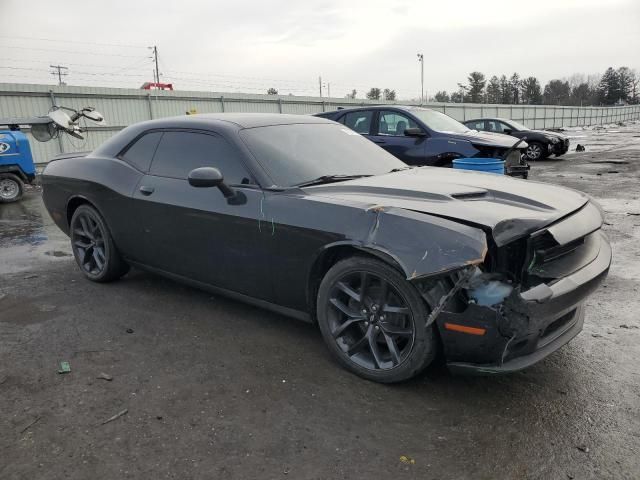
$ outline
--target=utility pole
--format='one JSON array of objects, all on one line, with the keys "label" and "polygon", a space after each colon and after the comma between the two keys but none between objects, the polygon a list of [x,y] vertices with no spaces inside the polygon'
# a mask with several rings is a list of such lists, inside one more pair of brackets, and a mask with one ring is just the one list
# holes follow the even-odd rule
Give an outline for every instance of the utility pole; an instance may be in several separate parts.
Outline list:
[{"label": "utility pole", "polygon": [[64,70],[68,71],[68,68],[64,66],[58,65],[50,65],[50,67],[54,69],[51,73],[54,77],[57,76],[58,78],[59,84],[60,86],[64,85],[64,82],[62,81],[62,77],[68,75],[68,73],[66,72],[61,71]]},{"label": "utility pole", "polygon": [[331,98],[329,97],[331,97],[330,90],[330,83],[327,83],[327,97]]},{"label": "utility pole", "polygon": [[319,92],[321,99],[322,97],[322,79],[320,75],[319,77]]},{"label": "utility pole", "polygon": [[152,59],[154,60],[155,65],[154,78],[154,82],[156,83],[160,83],[159,73],[158,60],[158,51],[157,46],[149,47],[152,51],[153,55]]},{"label": "utility pole", "polygon": [[418,61],[419,61],[421,65],[421,105],[425,104],[424,103],[424,55],[421,53],[417,53]]}]

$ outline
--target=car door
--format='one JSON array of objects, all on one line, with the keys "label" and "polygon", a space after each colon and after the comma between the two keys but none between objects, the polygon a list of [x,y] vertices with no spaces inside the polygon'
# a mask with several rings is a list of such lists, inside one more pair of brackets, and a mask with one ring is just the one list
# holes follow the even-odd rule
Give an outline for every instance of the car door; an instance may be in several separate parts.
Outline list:
[{"label": "car door", "polygon": [[[140,261],[148,266],[193,280],[266,300],[272,300],[272,290],[269,278],[269,245],[264,239],[260,222],[263,193],[247,169],[240,151],[220,135],[209,132],[187,131],[164,131],[160,140],[147,175],[142,178],[135,193],[137,214],[143,233],[145,250]],[[187,178],[190,171],[203,166],[216,167],[221,171],[226,183],[238,193],[234,201],[227,200],[217,188],[195,188],[189,184]]]},{"label": "car door", "polygon": [[379,110],[377,118],[370,139],[396,157],[408,164],[413,165],[425,165],[425,149],[428,136],[408,136],[404,133],[407,128],[420,128],[416,121],[406,114],[396,111],[388,110]]},{"label": "car door", "polygon": [[499,130],[498,134],[499,133],[502,133],[508,135],[518,138],[522,138],[526,136],[527,134],[528,133],[513,128],[512,126],[500,121],[501,122],[497,122]]}]

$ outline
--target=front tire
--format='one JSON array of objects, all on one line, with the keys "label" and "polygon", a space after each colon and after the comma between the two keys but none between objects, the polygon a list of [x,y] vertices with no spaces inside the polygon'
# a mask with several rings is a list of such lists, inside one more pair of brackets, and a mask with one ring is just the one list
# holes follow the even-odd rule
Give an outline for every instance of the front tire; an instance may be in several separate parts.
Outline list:
[{"label": "front tire", "polygon": [[82,272],[89,280],[97,282],[109,282],[117,279],[127,273],[129,267],[122,259],[117,250],[105,221],[96,209],[88,205],[81,205],[75,210],[70,223],[70,235],[72,248],[75,259]]},{"label": "front tire", "polygon": [[533,161],[542,160],[548,156],[546,146],[539,142],[530,142],[526,150],[526,155],[528,160]]},{"label": "front tire", "polygon": [[8,173],[4,174],[0,174],[0,203],[10,203],[19,201],[22,197],[24,193],[24,184],[20,178],[13,174]]},{"label": "front tire", "polygon": [[331,353],[345,368],[366,379],[384,383],[395,383],[414,377],[431,363],[437,352],[436,338],[433,325],[426,327],[429,310],[419,293],[398,270],[376,259],[359,256],[355,256],[336,263],[327,273],[320,284],[317,300],[317,318],[322,335]]}]

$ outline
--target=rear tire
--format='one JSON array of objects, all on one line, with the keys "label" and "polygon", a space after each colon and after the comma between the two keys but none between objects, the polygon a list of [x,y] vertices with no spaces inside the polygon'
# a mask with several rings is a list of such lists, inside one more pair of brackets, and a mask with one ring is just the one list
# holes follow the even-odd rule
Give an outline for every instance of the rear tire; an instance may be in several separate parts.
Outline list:
[{"label": "rear tire", "polygon": [[119,278],[128,272],[129,267],[122,259],[114,243],[106,223],[96,209],[88,205],[81,205],[74,211],[70,224],[70,236],[72,248],[75,259],[83,274],[90,280],[96,282],[109,282]]},{"label": "rear tire", "polygon": [[24,193],[24,183],[18,176],[10,173],[0,174],[0,203],[10,203],[19,201],[22,197]]},{"label": "rear tire", "polygon": [[361,256],[356,256],[339,261],[327,272],[320,285],[317,300],[317,313],[318,323],[325,342],[334,358],[348,370],[366,379],[382,383],[392,383],[404,381],[417,375],[432,362],[437,352],[437,343],[433,325],[426,327],[429,309],[417,290],[398,270],[379,260]]}]

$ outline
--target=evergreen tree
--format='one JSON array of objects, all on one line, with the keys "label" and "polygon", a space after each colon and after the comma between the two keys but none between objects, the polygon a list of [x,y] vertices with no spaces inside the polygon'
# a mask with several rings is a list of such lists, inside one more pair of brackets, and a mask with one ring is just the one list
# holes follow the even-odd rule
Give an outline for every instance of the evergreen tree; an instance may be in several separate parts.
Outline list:
[{"label": "evergreen tree", "polygon": [[272,95],[276,95],[278,94],[278,90],[272,87],[267,90],[267,94]]},{"label": "evergreen tree", "polygon": [[459,91],[457,92],[452,92],[451,96],[450,94],[450,99],[452,103],[461,103],[464,101],[463,94]]},{"label": "evergreen tree", "polygon": [[536,105],[542,103],[542,92],[540,84],[536,77],[530,76],[530,77],[523,79],[521,83],[521,96],[523,104],[531,104]]},{"label": "evergreen tree", "polygon": [[380,88],[372,87],[368,93],[366,95],[367,99],[374,100],[380,100],[381,96],[381,92]]},{"label": "evergreen tree", "polygon": [[631,70],[631,85],[630,98],[629,103],[636,104],[640,103],[640,95],[639,88],[640,78],[635,70]]},{"label": "evergreen tree", "polygon": [[502,102],[501,93],[501,89],[499,80],[497,76],[493,75],[490,79],[488,83],[486,91],[487,91],[487,103],[494,104],[498,104]]},{"label": "evergreen tree", "polygon": [[485,76],[481,72],[475,71],[469,74],[468,79],[469,84],[468,87],[468,97],[470,102],[475,103],[483,103],[484,99],[484,91],[486,83]]},{"label": "evergreen tree", "polygon": [[617,70],[619,89],[620,95],[620,99],[624,101],[629,101],[632,95],[631,91],[634,73],[632,70],[625,66],[623,66]]},{"label": "evergreen tree", "polygon": [[451,101],[449,94],[445,91],[438,91],[435,95],[435,101],[438,102],[446,103]]},{"label": "evergreen tree", "polygon": [[513,104],[520,104],[520,99],[521,83],[519,75],[515,71],[509,81],[511,92],[511,98]]},{"label": "evergreen tree", "polygon": [[612,105],[619,100],[621,95],[619,77],[618,72],[611,67],[609,67],[602,76],[598,87],[599,99],[600,103],[607,105]]},{"label": "evergreen tree", "polygon": [[545,87],[543,97],[544,103],[548,105],[568,105],[570,98],[570,87],[568,81],[557,80],[551,80]]},{"label": "evergreen tree", "polygon": [[509,81],[505,75],[503,74],[500,78],[499,82],[500,86],[500,103],[505,104],[512,104],[512,94]]},{"label": "evergreen tree", "polygon": [[571,93],[570,104],[575,106],[592,105],[594,102],[594,93],[595,93],[588,83],[584,82],[579,84],[575,86],[571,89]]},{"label": "evergreen tree", "polygon": [[383,96],[384,100],[390,101],[394,101],[396,98],[396,94],[395,90],[391,90],[387,88],[385,88],[383,92]]}]

